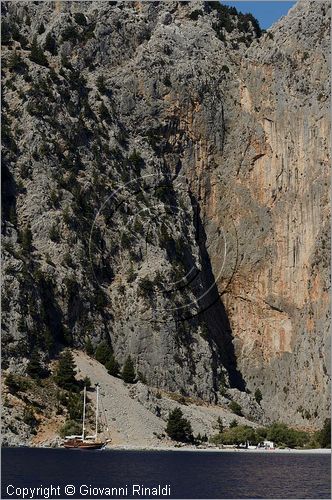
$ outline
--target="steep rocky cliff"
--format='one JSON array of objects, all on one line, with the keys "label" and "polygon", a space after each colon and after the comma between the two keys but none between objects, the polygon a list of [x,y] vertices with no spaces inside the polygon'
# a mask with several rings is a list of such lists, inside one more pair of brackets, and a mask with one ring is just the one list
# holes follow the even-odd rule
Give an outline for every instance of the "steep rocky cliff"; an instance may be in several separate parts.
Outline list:
[{"label": "steep rocky cliff", "polygon": [[255,19],[222,7],[216,2],[16,2],[3,5],[3,212],[4,291],[3,296],[3,368],[23,371],[32,352],[39,352],[46,364],[65,344],[83,348],[89,338],[95,346],[107,338],[120,364],[130,353],[141,376],[148,384],[214,402],[220,401],[228,388],[235,399],[248,401],[243,391],[261,390],[263,397],[261,404],[267,418],[317,426],[329,411],[328,327],[329,323],[329,114],[329,42],[330,8],[327,2],[302,2],[266,34],[262,34]]}]

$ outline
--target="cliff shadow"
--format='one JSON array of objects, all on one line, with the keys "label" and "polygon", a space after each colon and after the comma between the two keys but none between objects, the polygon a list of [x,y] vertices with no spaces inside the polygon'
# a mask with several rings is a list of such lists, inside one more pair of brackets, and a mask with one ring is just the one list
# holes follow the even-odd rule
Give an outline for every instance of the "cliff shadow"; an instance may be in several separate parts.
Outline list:
[{"label": "cliff shadow", "polygon": [[228,372],[230,385],[231,387],[244,391],[246,387],[243,377],[237,366],[237,361],[233,341],[234,339],[228,316],[217,286],[206,244],[207,238],[201,218],[199,205],[192,193],[191,198],[194,211],[194,223],[196,234],[196,241],[200,251],[202,269],[199,278],[206,292],[198,298],[201,313],[208,328],[210,337],[214,342],[217,347],[221,362]]}]

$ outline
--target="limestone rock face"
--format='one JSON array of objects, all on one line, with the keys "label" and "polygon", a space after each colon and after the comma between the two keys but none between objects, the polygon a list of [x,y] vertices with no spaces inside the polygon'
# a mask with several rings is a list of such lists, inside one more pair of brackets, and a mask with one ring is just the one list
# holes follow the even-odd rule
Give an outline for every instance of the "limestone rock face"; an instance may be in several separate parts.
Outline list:
[{"label": "limestone rock face", "polygon": [[266,34],[261,34],[254,20],[219,6],[218,2],[49,2],[41,3],[17,2],[4,6],[4,178],[4,350],[5,368],[23,367],[34,349],[44,353],[45,362],[67,343],[82,347],[89,338],[95,345],[107,338],[120,364],[130,353],[147,384],[217,402],[227,388],[245,407],[243,411],[262,419],[252,397],[238,391],[261,389],[264,418],[318,426],[329,412],[328,328],[329,324],[329,194],[329,42],[330,8],[328,2],[300,2]]},{"label": "limestone rock face", "polygon": [[[274,27],[261,43],[252,45],[243,59],[239,73],[239,111],[249,123],[239,117],[228,126],[232,131],[225,143],[224,165],[233,154],[233,170],[225,179],[227,200],[218,206],[215,217],[219,222],[232,217],[237,228],[239,256],[232,280],[225,292],[224,299],[235,338],[236,356],[249,388],[253,391],[258,385],[264,394],[262,405],[272,418],[283,419],[286,412],[295,421],[300,421],[301,416],[325,414],[329,407],[329,337],[330,315],[329,293],[330,281],[327,254],[329,250],[330,201],[327,187],[330,168],[329,149],[330,122],[328,97],[329,93],[328,32],[330,28],[326,5],[313,2],[300,2]],[[214,252],[210,256],[214,264]]]}]

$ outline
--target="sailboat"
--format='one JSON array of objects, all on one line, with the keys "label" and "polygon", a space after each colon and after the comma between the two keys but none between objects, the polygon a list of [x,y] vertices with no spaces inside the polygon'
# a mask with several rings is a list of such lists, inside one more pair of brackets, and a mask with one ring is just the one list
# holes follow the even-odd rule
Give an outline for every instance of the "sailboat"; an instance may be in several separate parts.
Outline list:
[{"label": "sailboat", "polygon": [[98,440],[98,431],[99,409],[99,385],[96,385],[96,402],[95,425],[95,434],[88,436],[85,435],[86,404],[86,387],[84,387],[83,413],[82,430],[82,435],[74,435],[66,436],[64,441],[63,446],[68,449],[79,449],[88,450],[103,449],[110,440],[110,439],[104,440]]}]

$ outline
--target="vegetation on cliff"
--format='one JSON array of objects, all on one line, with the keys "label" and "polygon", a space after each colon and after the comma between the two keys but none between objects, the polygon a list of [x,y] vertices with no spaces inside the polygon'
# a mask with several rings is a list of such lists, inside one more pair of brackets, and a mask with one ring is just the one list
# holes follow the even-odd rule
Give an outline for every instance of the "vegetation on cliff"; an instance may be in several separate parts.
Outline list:
[{"label": "vegetation on cliff", "polygon": [[170,438],[176,441],[184,442],[185,443],[189,443],[193,441],[193,437],[191,425],[189,421],[183,417],[183,414],[180,408],[176,407],[172,412],[170,412],[167,423],[166,432]]},{"label": "vegetation on cliff", "polygon": [[[19,396],[26,381],[35,392],[38,383],[55,383],[49,372],[63,349],[74,346],[99,360],[113,376],[121,376],[131,383],[137,379],[187,398],[192,397],[223,404],[235,413],[264,422],[265,416],[315,428],[329,413],[327,343],[329,317],[328,206],[327,185],[328,147],[326,114],[329,91],[326,60],[329,17],[327,5],[312,3],[313,17],[304,2],[265,36],[254,17],[218,3],[142,3],[139,15],[135,2],[101,3],[96,7],[86,3],[62,2],[60,15],[51,2],[4,3],[2,23],[3,63],[3,200],[3,364],[8,389]],[[59,391],[68,392],[58,410],[75,416],[75,387],[73,369],[61,354],[57,379]],[[306,140],[313,126],[317,132],[310,142]],[[224,235],[228,242],[223,264]],[[306,221],[305,236],[300,221]]]}]

